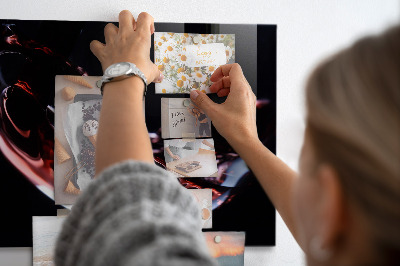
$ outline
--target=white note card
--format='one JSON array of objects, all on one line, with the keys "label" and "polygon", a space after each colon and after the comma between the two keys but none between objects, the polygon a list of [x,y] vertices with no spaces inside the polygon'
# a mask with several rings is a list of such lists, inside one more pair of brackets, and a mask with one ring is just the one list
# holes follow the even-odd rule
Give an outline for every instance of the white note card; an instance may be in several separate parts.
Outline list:
[{"label": "white note card", "polygon": [[226,64],[227,59],[226,54],[225,47],[223,43],[208,43],[210,44],[192,45],[186,45],[186,51],[187,61],[184,63],[189,67],[198,67],[205,66],[222,65]]}]

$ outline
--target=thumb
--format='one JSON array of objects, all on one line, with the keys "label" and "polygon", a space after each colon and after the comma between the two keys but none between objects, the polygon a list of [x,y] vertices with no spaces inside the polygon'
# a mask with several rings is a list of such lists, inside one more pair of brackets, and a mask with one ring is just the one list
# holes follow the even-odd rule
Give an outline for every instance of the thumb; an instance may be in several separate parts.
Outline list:
[{"label": "thumb", "polygon": [[190,99],[191,97],[192,102],[205,112],[206,112],[209,117],[211,118],[210,116],[212,113],[211,109],[216,105],[206,94],[202,92],[197,90],[193,90],[190,94]]},{"label": "thumb", "polygon": [[163,73],[161,72],[155,64],[152,64],[152,74],[153,72],[152,80],[149,80],[148,83],[154,82],[155,83],[161,83],[163,81],[164,77]]}]

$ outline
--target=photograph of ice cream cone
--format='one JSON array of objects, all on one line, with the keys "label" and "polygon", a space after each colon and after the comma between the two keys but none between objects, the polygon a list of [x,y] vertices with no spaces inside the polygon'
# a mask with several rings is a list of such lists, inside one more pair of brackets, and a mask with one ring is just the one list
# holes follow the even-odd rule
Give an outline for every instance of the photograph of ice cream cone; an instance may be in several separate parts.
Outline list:
[{"label": "photograph of ice cream cone", "polygon": [[96,147],[97,133],[99,124],[97,120],[87,120],[83,125],[82,130],[83,128],[83,133],[89,140],[92,144],[95,149]]},{"label": "photograph of ice cream cone", "polygon": [[161,98],[161,116],[162,138],[166,139],[171,138],[182,138],[186,135],[192,134],[196,138],[207,137],[211,137],[211,121],[205,113],[205,112],[193,104],[189,98]]},{"label": "photograph of ice cream cone", "polygon": [[163,74],[165,78],[163,82],[155,84],[156,93],[189,93],[193,89],[197,89],[209,94],[209,88],[211,84],[210,78],[213,72],[221,65],[235,62],[235,34],[201,34],[183,33],[161,32],[154,32],[154,53],[155,63]]},{"label": "photograph of ice cream cone", "polygon": [[189,190],[193,195],[197,202],[200,210],[201,219],[202,223],[202,228],[212,228],[212,190],[210,189],[189,189]]},{"label": "photograph of ice cream cone", "polygon": [[245,232],[204,232],[204,237],[205,235],[207,245],[212,257],[216,258],[219,266],[244,266],[245,237]]},{"label": "photograph of ice cream cone", "polygon": [[206,139],[180,139],[164,140],[164,155],[167,169],[179,177],[212,177],[217,176],[218,172],[213,139],[210,138]]},{"label": "photograph of ice cream cone", "polygon": [[99,77],[95,76],[55,76],[55,125],[54,129],[55,139],[55,156],[56,162],[54,168],[54,195],[56,204],[73,204],[79,194],[83,191],[93,178],[95,173],[94,168],[94,163],[99,114],[101,106],[101,101],[100,90],[94,86]]}]

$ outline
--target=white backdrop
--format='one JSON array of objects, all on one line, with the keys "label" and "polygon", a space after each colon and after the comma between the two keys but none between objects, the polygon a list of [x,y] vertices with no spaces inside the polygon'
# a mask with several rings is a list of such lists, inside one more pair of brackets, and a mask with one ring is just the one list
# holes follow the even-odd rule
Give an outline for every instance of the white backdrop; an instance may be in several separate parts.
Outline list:
[{"label": "white backdrop", "polygon": [[[132,11],[135,17],[142,11],[149,12],[157,22],[236,23],[263,24],[277,24],[277,99],[278,103],[277,118],[277,155],[297,171],[297,164],[303,136],[304,119],[303,87],[307,75],[319,60],[350,43],[364,34],[375,33],[390,25],[400,21],[400,2],[396,0],[355,0],[317,1],[259,0],[255,1],[233,0],[204,0],[200,1],[182,0],[169,1],[129,0],[71,0],[67,1],[35,0],[15,0],[0,4],[0,19],[67,20],[117,21],[119,11],[126,9]],[[278,214],[277,217],[276,247],[245,248],[245,265],[304,265],[304,256]],[[5,248],[0,250],[0,266],[31,265],[31,248]]]}]

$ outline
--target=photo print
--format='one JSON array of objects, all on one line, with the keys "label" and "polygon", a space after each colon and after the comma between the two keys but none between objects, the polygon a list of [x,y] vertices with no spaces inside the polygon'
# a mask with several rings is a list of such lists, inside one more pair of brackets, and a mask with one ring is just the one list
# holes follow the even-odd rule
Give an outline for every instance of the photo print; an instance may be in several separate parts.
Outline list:
[{"label": "photo print", "polygon": [[174,138],[185,138],[189,137],[196,138],[211,137],[211,121],[205,113],[205,112],[193,104],[189,98],[161,98],[161,115],[162,137],[163,139]]},{"label": "photo print", "polygon": [[209,229],[207,228],[212,228],[212,190],[210,189],[189,189],[190,193],[191,192],[198,203],[200,211],[202,222],[202,228]]},{"label": "photo print", "polygon": [[213,139],[210,138],[206,139],[180,139],[164,140],[164,153],[167,170],[171,171],[179,177],[208,177],[217,176],[218,172],[217,164],[216,160],[214,143]]},{"label": "photo print", "polygon": [[199,34],[183,33],[161,32],[154,32],[154,54],[155,62],[159,69],[165,76],[163,82],[155,84],[156,93],[189,93],[193,89],[197,89],[209,94],[209,88],[211,84],[210,78],[214,71],[221,65],[235,62],[235,34]]},{"label": "photo print", "polygon": [[217,261],[219,266],[244,266],[245,237],[245,232],[204,232],[204,237],[205,235],[207,245],[212,257],[214,257]]},{"label": "photo print", "polygon": [[54,265],[54,250],[56,242],[58,236],[61,231],[63,223],[67,216],[33,216],[32,219],[32,228],[33,250],[33,266],[40,266],[44,265],[49,266]]},{"label": "photo print", "polygon": [[100,117],[101,101],[100,91],[95,85],[96,81],[102,77],[96,76],[76,76],[56,75],[55,80],[55,150],[54,154],[55,158],[54,177],[55,202],[58,204],[73,204],[80,193],[84,190],[94,177],[95,173],[94,163],[95,161],[95,152],[99,115]]}]

